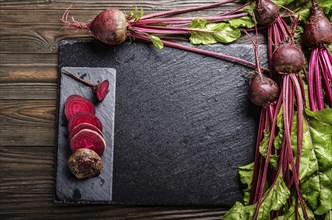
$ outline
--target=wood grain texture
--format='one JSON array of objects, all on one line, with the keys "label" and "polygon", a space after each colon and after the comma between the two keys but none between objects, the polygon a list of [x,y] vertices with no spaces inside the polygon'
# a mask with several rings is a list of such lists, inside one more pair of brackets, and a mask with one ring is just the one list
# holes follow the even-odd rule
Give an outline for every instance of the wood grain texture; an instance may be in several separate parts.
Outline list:
[{"label": "wood grain texture", "polygon": [[[136,6],[144,8],[147,13],[169,9],[192,6],[212,2],[204,0],[90,0],[1,0],[0,5],[0,219],[141,219],[219,219],[225,213],[225,209],[207,208],[177,207],[137,207],[91,206],[82,207],[72,206],[56,206],[52,203],[53,197],[53,169],[55,137],[55,121],[57,70],[58,57],[57,53],[59,40],[70,38],[90,38],[88,32],[69,29],[61,30],[62,24],[59,19],[67,7],[73,3],[72,15],[79,20],[87,21],[101,10],[112,6],[128,12]],[[235,6],[229,3],[229,6],[212,10],[208,13],[221,12]],[[240,38],[239,43],[248,42],[246,38]]]}]

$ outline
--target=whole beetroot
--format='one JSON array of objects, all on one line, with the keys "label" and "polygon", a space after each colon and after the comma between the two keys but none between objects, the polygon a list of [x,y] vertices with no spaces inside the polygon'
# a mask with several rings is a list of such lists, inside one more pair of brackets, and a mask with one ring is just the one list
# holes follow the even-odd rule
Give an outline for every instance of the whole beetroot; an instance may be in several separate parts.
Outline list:
[{"label": "whole beetroot", "polygon": [[251,78],[250,82],[248,96],[250,101],[254,104],[258,106],[265,107],[278,98],[279,94],[279,88],[276,82],[270,78],[263,75],[255,74]]},{"label": "whole beetroot", "polygon": [[125,14],[119,10],[115,8],[110,8],[99,13],[89,25],[89,29],[97,39],[104,43],[112,45],[116,45],[121,43],[125,41],[127,36],[127,23]]},{"label": "whole beetroot", "polygon": [[274,22],[279,15],[279,9],[277,5],[273,2],[269,0],[257,0],[256,3],[256,7],[254,11],[256,19],[258,24],[268,26]]},{"label": "whole beetroot", "polygon": [[306,47],[311,48],[319,48],[329,44],[332,43],[332,26],[328,19],[324,14],[318,7],[316,3],[314,3],[311,9],[311,13],[309,17],[303,33],[303,41]]},{"label": "whole beetroot", "polygon": [[302,51],[297,45],[288,43],[287,44],[283,44],[279,46],[273,55],[273,62],[274,70],[280,74],[283,74],[294,73],[298,72],[304,67],[305,63],[305,59],[304,55]]},{"label": "whole beetroot", "polygon": [[95,176],[99,174],[103,166],[102,161],[100,157],[97,153],[92,150],[84,148],[80,148],[75,151],[69,158],[67,162],[69,168],[71,172],[75,177],[79,179],[83,179]]}]

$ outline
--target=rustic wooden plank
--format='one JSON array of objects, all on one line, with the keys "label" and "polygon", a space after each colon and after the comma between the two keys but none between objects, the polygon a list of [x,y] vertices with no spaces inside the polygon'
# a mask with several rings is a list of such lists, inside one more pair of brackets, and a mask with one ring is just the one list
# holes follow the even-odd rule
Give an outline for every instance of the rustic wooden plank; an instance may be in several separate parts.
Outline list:
[{"label": "rustic wooden plank", "polygon": [[40,83],[44,82],[45,83],[56,83],[57,81],[57,69],[56,64],[54,64],[50,66],[39,66],[37,63],[33,66],[1,66],[0,71],[0,82],[3,83],[21,83],[25,82],[29,83],[33,82]]},{"label": "rustic wooden plank", "polygon": [[18,99],[23,100],[21,99],[40,100],[48,100],[50,99],[55,100],[57,96],[57,84],[55,83],[44,83],[32,82],[34,83],[28,82],[23,82],[18,83],[12,82],[10,83],[0,83],[0,99],[5,99],[7,100],[11,99],[13,100]]},{"label": "rustic wooden plank", "polygon": [[[110,7],[115,7],[125,11],[132,10],[135,6],[140,7],[144,9],[149,11],[153,11],[171,9],[189,7],[206,4],[210,4],[219,1],[196,0],[183,0],[179,1],[161,0],[156,1],[152,0],[125,0],[127,1],[119,0],[97,0],[89,1],[73,0],[69,3],[74,5],[76,9],[104,9]],[[47,0],[43,0],[35,1],[25,0],[21,1],[17,0],[3,0],[1,8],[8,10],[12,10],[18,7],[25,10],[36,10],[36,8],[41,9],[61,9],[63,10],[67,8],[69,4],[68,1],[62,0],[56,0],[51,2]],[[233,7],[238,4],[234,3],[228,3],[226,7]],[[221,10],[221,7],[217,8]]]},{"label": "rustic wooden plank", "polygon": [[55,122],[56,100],[22,100],[18,101],[14,100],[0,100],[0,116],[1,128],[0,137],[2,145],[21,146],[54,146],[55,140]]},{"label": "rustic wooden plank", "polygon": [[20,67],[33,67],[37,66],[42,67],[55,67],[58,60],[57,58],[57,54],[48,54],[34,53],[30,53],[29,49],[28,48],[27,53],[21,54],[8,54],[0,53],[0,59],[1,63],[0,65],[0,69],[3,67],[15,67],[13,68]]}]

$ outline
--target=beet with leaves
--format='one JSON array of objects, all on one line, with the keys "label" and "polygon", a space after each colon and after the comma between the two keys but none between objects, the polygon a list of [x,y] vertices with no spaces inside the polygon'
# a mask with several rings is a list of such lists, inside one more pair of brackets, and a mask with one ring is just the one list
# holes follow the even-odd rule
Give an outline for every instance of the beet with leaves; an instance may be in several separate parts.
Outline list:
[{"label": "beet with leaves", "polygon": [[[71,22],[68,20],[69,12],[69,8],[65,11],[61,20],[66,27],[70,27],[89,30],[96,39],[106,44],[113,45],[117,45],[123,43],[127,38],[134,39],[139,39],[153,43],[157,48],[161,49],[164,45],[175,48],[201,54],[218,58],[241,64],[253,68],[256,66],[252,63],[240,58],[188,46],[162,39],[170,35],[181,35],[186,36],[194,34],[209,34],[211,38],[216,34],[225,34],[228,30],[210,30],[206,27],[202,28],[192,28],[187,26],[198,17],[167,17],[177,14],[211,8],[235,1],[236,0],[223,0],[219,2],[201,6],[188,8],[178,9],[154,13],[145,16],[143,10],[139,11],[137,9],[126,16],[123,12],[115,8],[110,8],[101,12],[88,23],[82,23],[75,21],[73,17]],[[232,18],[240,18],[249,14],[244,12],[235,14],[238,10],[224,15],[220,14],[213,16],[203,16],[200,18],[210,24],[214,25]],[[229,43],[240,37],[240,31],[237,29],[238,36],[236,38],[234,33],[230,33],[234,37],[222,43]],[[223,37],[217,37],[214,43],[219,42]]]}]

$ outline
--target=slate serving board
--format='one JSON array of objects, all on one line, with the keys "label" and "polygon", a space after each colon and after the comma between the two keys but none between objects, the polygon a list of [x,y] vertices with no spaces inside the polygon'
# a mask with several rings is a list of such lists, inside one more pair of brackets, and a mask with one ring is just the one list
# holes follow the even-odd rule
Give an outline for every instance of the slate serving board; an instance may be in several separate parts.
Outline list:
[{"label": "slate serving board", "polygon": [[[109,203],[112,199],[113,146],[114,138],[114,120],[115,98],[116,70],[112,68],[67,67],[61,67],[59,74],[59,88],[57,142],[56,155],[57,160],[56,163],[55,202],[60,203]],[[84,97],[93,102],[96,110],[96,115],[102,123],[103,127],[102,131],[106,146],[102,159],[103,163],[103,168],[99,176],[93,178],[82,180],[76,179],[72,173],[68,170],[67,160],[71,154],[68,138],[69,133],[67,128],[68,122],[64,114],[64,106],[65,102],[69,96],[74,94]],[[78,82],[61,71],[66,70],[86,80],[94,83],[101,82],[107,79],[110,84],[108,93],[102,102],[97,102],[96,97],[90,88]]]},{"label": "slate serving board", "polygon": [[[236,200],[241,200],[242,196],[237,167],[253,161],[258,115],[257,109],[249,103],[247,96],[249,69],[234,63],[170,48],[159,50],[146,43],[127,43],[117,46],[110,46],[94,41],[85,41],[65,40],[59,44],[59,67],[104,67],[116,69],[117,74],[116,85],[114,149],[112,181],[112,197],[108,202],[114,204],[145,205],[189,205],[212,206],[231,206]],[[237,56],[253,62],[252,45],[231,44],[226,46],[216,45],[201,47],[209,50]],[[266,64],[266,48],[260,45],[260,53]]]}]

